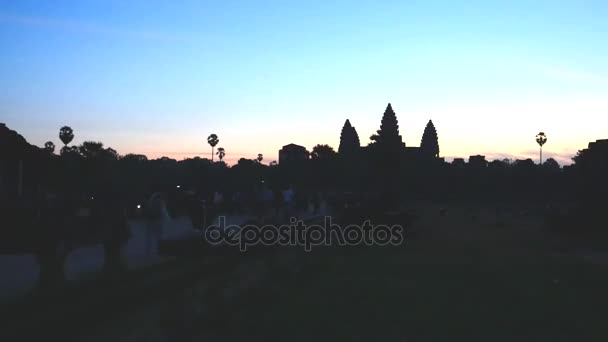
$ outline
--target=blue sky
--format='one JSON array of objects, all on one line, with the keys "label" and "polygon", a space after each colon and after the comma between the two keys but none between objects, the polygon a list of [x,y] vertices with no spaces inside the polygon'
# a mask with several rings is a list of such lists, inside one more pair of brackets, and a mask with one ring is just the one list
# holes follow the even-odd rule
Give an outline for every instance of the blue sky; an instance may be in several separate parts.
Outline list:
[{"label": "blue sky", "polygon": [[454,1],[179,1],[102,0],[60,1],[0,1],[0,121],[24,135],[32,143],[41,145],[49,139],[60,145],[57,135],[60,126],[69,124],[76,132],[74,143],[98,139],[122,153],[143,153],[153,157],[167,155],[177,158],[209,154],[206,135],[217,133],[230,161],[263,153],[267,162],[276,159],[279,147],[292,141],[310,148],[318,142],[337,147],[342,124],[349,117],[364,144],[378,127],[387,102],[393,103],[407,146],[418,146],[426,122],[432,118],[438,130],[442,155],[466,157],[478,153],[494,157],[536,157],[535,134],[543,130],[549,135],[545,153],[564,162],[590,141],[608,137],[608,3],[601,1],[470,1],[462,4]]}]

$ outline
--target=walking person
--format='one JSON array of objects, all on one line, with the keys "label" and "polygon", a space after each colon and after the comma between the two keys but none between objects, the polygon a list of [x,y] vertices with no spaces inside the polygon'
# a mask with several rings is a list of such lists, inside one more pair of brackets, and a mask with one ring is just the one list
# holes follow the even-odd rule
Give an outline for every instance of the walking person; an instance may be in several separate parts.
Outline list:
[{"label": "walking person", "polygon": [[321,197],[319,191],[314,191],[312,195],[313,214],[316,215],[320,213]]},{"label": "walking person", "polygon": [[223,209],[224,198],[223,193],[219,191],[215,191],[214,193],[213,202],[214,207],[218,210]]},{"label": "walking person", "polygon": [[169,216],[163,194],[161,193],[155,193],[150,198],[146,206],[146,216],[145,237],[145,254],[150,255],[156,253],[159,241],[163,233],[166,218]]},{"label": "walking person", "polygon": [[271,190],[263,183],[258,188],[256,196],[256,206],[257,210],[256,215],[260,222],[264,222],[269,214],[272,205],[273,199],[273,195]]}]

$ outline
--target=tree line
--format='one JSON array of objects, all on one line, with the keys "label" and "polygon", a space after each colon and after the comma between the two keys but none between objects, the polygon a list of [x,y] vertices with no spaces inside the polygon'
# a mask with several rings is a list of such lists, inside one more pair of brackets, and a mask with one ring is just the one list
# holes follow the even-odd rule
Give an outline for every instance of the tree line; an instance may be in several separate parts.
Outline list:
[{"label": "tree line", "polygon": [[[400,151],[401,140],[399,134],[382,132],[396,127],[396,120],[386,119],[369,149],[357,149],[352,147],[358,139],[354,130],[345,125],[343,136],[354,144],[342,143],[338,152],[327,144],[318,144],[312,150],[309,160],[284,164],[271,163],[263,164],[263,154],[251,159],[241,158],[235,165],[229,166],[223,161],[227,151],[221,147],[214,151],[220,139],[213,133],[206,140],[213,150],[211,159],[196,157],[178,161],[167,157],[148,159],[145,155],[135,154],[118,155],[117,151],[99,142],[86,141],[77,146],[69,146],[74,137],[74,131],[66,126],[61,128],[59,136],[64,145],[56,156],[52,143],[46,143],[44,149],[48,154],[44,175],[44,186],[50,192],[80,194],[103,194],[117,198],[129,199],[144,196],[152,192],[171,189],[178,185],[190,188],[200,193],[209,194],[214,192],[253,191],[264,181],[266,185],[279,189],[292,185],[303,189],[318,191],[373,193],[383,192],[402,198],[487,199],[510,199],[545,200],[574,198],[579,174],[576,167],[562,169],[555,160],[549,159],[539,166],[530,159],[517,161],[499,160],[464,163],[461,159],[449,164],[438,158],[439,153],[435,129],[430,122],[426,129],[422,145],[433,158],[412,158]],[[219,161],[212,159],[215,154]]]}]

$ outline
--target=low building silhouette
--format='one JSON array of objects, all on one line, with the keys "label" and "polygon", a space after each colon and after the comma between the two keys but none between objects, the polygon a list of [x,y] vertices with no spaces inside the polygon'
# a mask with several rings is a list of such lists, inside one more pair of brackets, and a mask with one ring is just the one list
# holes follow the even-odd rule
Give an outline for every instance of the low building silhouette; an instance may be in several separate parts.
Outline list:
[{"label": "low building silhouette", "polygon": [[292,143],[284,146],[279,152],[279,164],[283,164],[293,162],[305,161],[309,159],[310,153],[305,147],[298,145]]},{"label": "low building silhouette", "polygon": [[487,166],[489,164],[488,163],[485,156],[479,155],[469,156],[469,167],[482,168]]},{"label": "low building silhouette", "polygon": [[452,162],[452,165],[458,167],[464,167],[466,164],[465,160],[462,158],[454,158]]}]

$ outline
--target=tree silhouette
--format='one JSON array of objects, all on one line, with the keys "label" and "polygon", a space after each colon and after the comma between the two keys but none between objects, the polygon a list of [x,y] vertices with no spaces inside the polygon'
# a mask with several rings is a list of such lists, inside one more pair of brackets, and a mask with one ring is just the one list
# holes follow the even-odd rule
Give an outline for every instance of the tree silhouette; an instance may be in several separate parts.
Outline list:
[{"label": "tree silhouette", "polygon": [[237,163],[237,166],[239,166],[243,168],[251,167],[255,165],[255,160],[253,160],[245,158],[240,158]]},{"label": "tree silhouette", "polygon": [[212,134],[208,136],[207,140],[208,144],[212,147],[212,162],[214,159],[214,147],[219,143],[219,139],[217,135],[216,134]]},{"label": "tree silhouette", "polygon": [[45,143],[44,148],[45,151],[51,154],[53,154],[55,150],[55,146],[53,142],[49,141]]},{"label": "tree silhouette", "polygon": [[60,128],[59,136],[60,140],[64,143],[65,147],[73,140],[74,136],[73,129],[68,126],[64,126]]},{"label": "tree silhouette", "polygon": [[336,154],[335,150],[330,146],[326,144],[322,145],[323,144],[317,144],[317,145],[313,147],[311,154],[311,158],[316,159],[320,159],[324,160],[329,159],[335,156]]},{"label": "tree silhouette", "polygon": [[558,169],[560,169],[560,164],[553,158],[549,158],[541,165],[547,169],[553,170]]},{"label": "tree silhouette", "polygon": [[351,124],[349,120],[347,119],[342,129],[340,139],[340,144],[338,150],[338,152],[342,154],[345,153],[351,153],[360,150],[360,142],[359,137],[355,129]]},{"label": "tree silhouette", "polygon": [[149,160],[148,159],[145,155],[135,154],[129,153],[121,158],[122,161],[129,162],[136,162],[134,163],[142,162],[146,162]]},{"label": "tree silhouette", "polygon": [[489,163],[488,166],[495,169],[504,169],[510,166],[509,161],[508,159],[501,160],[497,159]]},{"label": "tree silhouette", "polygon": [[516,160],[513,164],[514,167],[520,169],[525,169],[530,170],[534,169],[535,165],[536,165],[532,159],[528,158],[526,159],[520,159]]},{"label": "tree silhouette", "polygon": [[263,154],[258,154],[257,157],[257,159],[256,159],[258,163],[261,163],[263,159]]},{"label": "tree silhouette", "polygon": [[82,157],[89,159],[94,158],[95,158],[102,155],[104,151],[105,151],[103,147],[103,143],[99,142],[89,141],[85,141],[78,147],[78,151]]},{"label": "tree silhouette", "polygon": [[547,142],[547,138],[544,132],[540,132],[536,137],[536,142],[539,144],[540,148],[540,163],[542,166],[543,161],[542,160],[542,153],[543,145]]},{"label": "tree silhouette", "polygon": [[116,161],[120,159],[120,157],[117,151],[109,147],[104,149],[103,143],[99,142],[91,141],[84,141],[80,146],[72,148],[83,158],[87,160],[93,160],[97,162],[109,162]]},{"label": "tree silhouette", "polygon": [[118,160],[120,157],[117,151],[112,148],[109,147],[105,149],[105,151],[104,155],[108,157],[113,160]]},{"label": "tree silhouette", "polygon": [[420,147],[421,152],[427,155],[432,156],[439,159],[439,151],[440,153],[439,147],[438,138],[436,130],[432,120],[429,120],[423,134]]},{"label": "tree silhouette", "polygon": [[223,147],[219,147],[217,152],[218,158],[219,158],[221,162],[222,161],[225,155],[225,149]]}]

